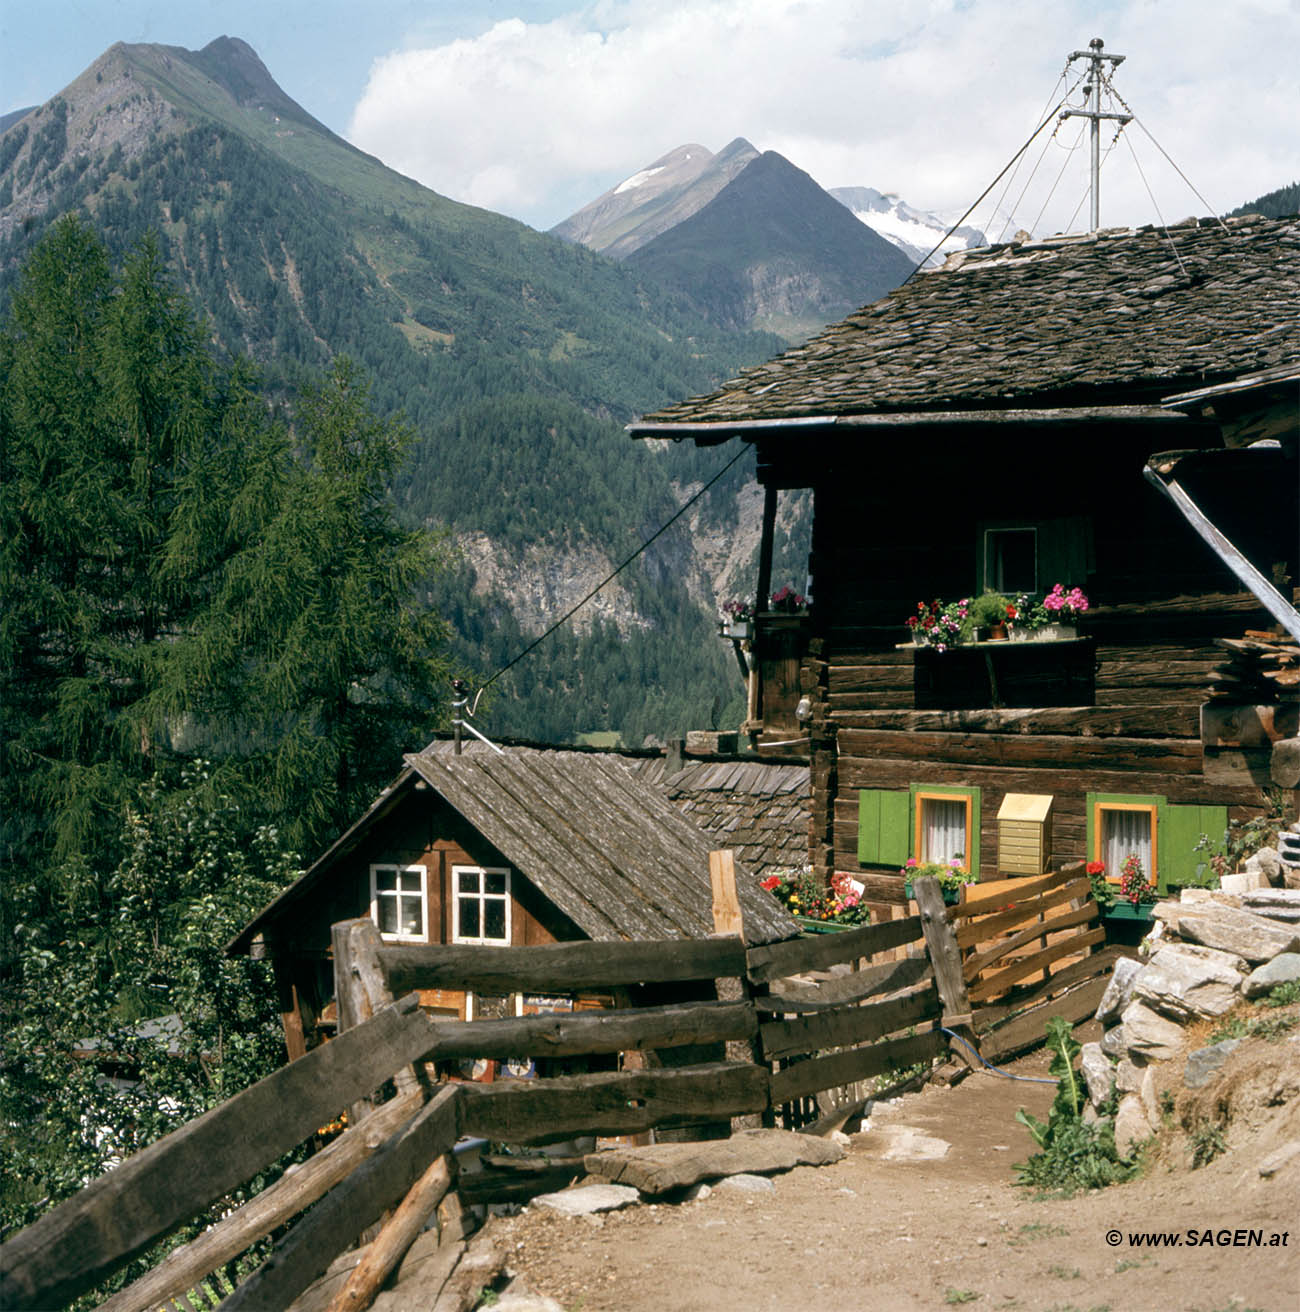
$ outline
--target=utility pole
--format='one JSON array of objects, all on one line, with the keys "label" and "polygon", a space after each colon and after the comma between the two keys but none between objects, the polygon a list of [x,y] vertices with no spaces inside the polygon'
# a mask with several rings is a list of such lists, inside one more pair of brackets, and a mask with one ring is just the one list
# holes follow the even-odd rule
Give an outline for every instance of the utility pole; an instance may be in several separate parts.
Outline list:
[{"label": "utility pole", "polygon": [[1076,116],[1090,119],[1091,170],[1090,205],[1090,230],[1095,233],[1100,227],[1099,179],[1100,167],[1100,123],[1103,118],[1113,120],[1122,125],[1132,120],[1132,114],[1101,111],[1101,90],[1103,82],[1102,62],[1109,61],[1113,69],[1127,57],[1120,55],[1105,55],[1101,53],[1104,45],[1102,38],[1093,38],[1089,44],[1089,51],[1073,51],[1066,62],[1071,63],[1078,59],[1088,59],[1091,63],[1084,89],[1087,107],[1080,109],[1066,109],[1059,115],[1060,119]]}]

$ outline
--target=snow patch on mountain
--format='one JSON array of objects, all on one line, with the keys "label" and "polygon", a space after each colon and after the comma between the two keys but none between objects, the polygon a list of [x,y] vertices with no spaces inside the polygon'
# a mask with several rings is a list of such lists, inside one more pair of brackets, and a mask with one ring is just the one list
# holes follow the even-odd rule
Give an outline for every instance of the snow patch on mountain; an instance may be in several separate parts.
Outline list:
[{"label": "snow patch on mountain", "polygon": [[[618,195],[634,189],[642,185],[657,174],[663,172],[664,165],[641,170],[629,177],[614,188],[613,194]],[[685,159],[691,159],[688,154]]]},{"label": "snow patch on mountain", "polygon": [[927,265],[936,266],[951,252],[987,245],[987,239],[983,233],[971,227],[959,227],[950,235],[945,237],[950,224],[935,214],[915,209],[894,194],[885,194],[868,187],[832,188],[829,194],[846,206],[859,220],[908,254],[917,263],[928,256]]}]

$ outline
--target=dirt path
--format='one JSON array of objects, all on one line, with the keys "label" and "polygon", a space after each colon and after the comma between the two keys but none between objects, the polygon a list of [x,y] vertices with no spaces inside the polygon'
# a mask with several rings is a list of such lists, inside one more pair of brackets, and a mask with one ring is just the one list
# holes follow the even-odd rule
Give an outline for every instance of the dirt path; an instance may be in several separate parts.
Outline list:
[{"label": "dirt path", "polygon": [[[1066,1200],[1038,1201],[1012,1184],[1012,1164],[1031,1152],[1029,1135],[1013,1118],[1018,1105],[1045,1116],[1053,1088],[980,1074],[951,1089],[933,1087],[906,1097],[877,1117],[877,1124],[904,1124],[952,1143],[947,1155],[933,1161],[884,1160],[885,1133],[855,1135],[846,1159],[832,1167],[802,1168],[775,1178],[775,1191],[751,1195],[724,1189],[683,1205],[641,1205],[600,1218],[566,1219],[536,1210],[497,1223],[515,1268],[533,1290],[554,1297],[570,1312],[782,1312],[788,1309],[930,1309],[969,1304],[978,1309],[1174,1310],[1287,1312],[1300,1306],[1300,1157],[1267,1180],[1257,1170],[1263,1156],[1300,1132],[1300,1102],[1295,1089],[1256,1124],[1247,1116],[1229,1126],[1229,1153],[1190,1173],[1181,1139],[1136,1182]],[[1130,1247],[1126,1235],[1135,1231],[1247,1230],[1289,1234],[1286,1247]],[[1258,1046],[1270,1079],[1280,1058],[1300,1085],[1300,1041]],[[1046,1075],[1046,1058],[1039,1053],[1012,1068],[1020,1075]],[[1112,1228],[1125,1236],[1117,1247],[1106,1242]]]}]

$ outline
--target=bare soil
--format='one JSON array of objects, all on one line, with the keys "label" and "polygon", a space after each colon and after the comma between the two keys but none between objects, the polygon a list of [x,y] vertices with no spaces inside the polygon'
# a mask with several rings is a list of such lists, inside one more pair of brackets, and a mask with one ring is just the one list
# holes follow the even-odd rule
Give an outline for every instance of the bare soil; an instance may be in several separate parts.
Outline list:
[{"label": "bare soil", "polygon": [[[1277,1042],[1248,1038],[1205,1090],[1183,1089],[1181,1060],[1164,1064],[1160,1074],[1174,1101],[1138,1180],[1066,1199],[1041,1199],[1014,1184],[1012,1165],[1033,1151],[1029,1135],[1013,1117],[1018,1106],[1045,1117],[1054,1087],[975,1073],[954,1088],[927,1087],[876,1113],[875,1129],[854,1135],[846,1159],[830,1167],[798,1169],[774,1178],[775,1191],[756,1195],[724,1190],[681,1204],[640,1205],[598,1218],[562,1218],[538,1208],[491,1222],[524,1284],[575,1312],[756,1312],[768,1309],[930,1309],[964,1305],[990,1309],[1220,1312],[1229,1309],[1287,1312],[1300,1306],[1300,1151],[1268,1179],[1260,1176],[1260,1163],[1300,1136],[1300,1036]],[[937,1160],[885,1160],[880,1125],[908,1125],[952,1144]],[[1208,1121],[1222,1126],[1227,1151],[1192,1171],[1190,1133]],[[1179,1247],[1148,1248],[1131,1244],[1130,1234],[1158,1231],[1181,1235]],[[1017,1075],[1043,1078],[1048,1061],[1041,1051],[1009,1068]],[[1244,1246],[1252,1237],[1234,1232],[1261,1231],[1264,1247]]]}]

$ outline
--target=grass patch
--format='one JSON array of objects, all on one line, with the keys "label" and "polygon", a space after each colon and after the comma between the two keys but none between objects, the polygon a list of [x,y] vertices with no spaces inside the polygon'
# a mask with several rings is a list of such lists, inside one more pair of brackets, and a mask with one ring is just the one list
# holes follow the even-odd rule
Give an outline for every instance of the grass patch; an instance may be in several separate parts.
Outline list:
[{"label": "grass patch", "polygon": [[959,1290],[950,1286],[945,1292],[945,1303],[951,1305],[963,1304],[975,1301],[983,1296],[974,1290]]},{"label": "grass patch", "polygon": [[1210,1121],[1202,1121],[1188,1133],[1192,1148],[1192,1168],[1197,1169],[1207,1164],[1228,1149],[1223,1126]]}]

